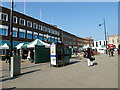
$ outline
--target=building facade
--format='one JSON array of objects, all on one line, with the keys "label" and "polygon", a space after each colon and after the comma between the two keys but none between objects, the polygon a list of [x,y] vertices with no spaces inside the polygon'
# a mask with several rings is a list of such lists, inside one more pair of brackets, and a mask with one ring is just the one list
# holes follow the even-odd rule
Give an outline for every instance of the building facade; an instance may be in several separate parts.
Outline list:
[{"label": "building facade", "polygon": [[[78,37],[74,35],[62,30],[58,28],[56,27],[58,26],[51,25],[34,18],[18,12],[14,11],[13,12],[13,44],[14,46],[17,45],[22,42],[30,42],[36,39],[39,39],[43,41],[48,43],[57,42],[62,42],[67,45],[72,46],[77,46],[81,47],[85,45],[86,44],[90,44],[90,41],[93,41],[93,39],[89,39]],[[10,9],[4,7],[0,7],[1,8],[3,8],[0,11],[0,41],[1,39],[0,44],[2,44],[7,43],[9,46],[10,34]]]},{"label": "building facade", "polygon": [[120,44],[120,34],[116,35],[109,35],[108,38],[108,44],[114,44],[116,48],[118,48]]},{"label": "building facade", "polygon": [[104,40],[100,40],[98,41],[94,41],[92,49],[96,49],[99,53],[105,53],[107,43],[108,42]]}]

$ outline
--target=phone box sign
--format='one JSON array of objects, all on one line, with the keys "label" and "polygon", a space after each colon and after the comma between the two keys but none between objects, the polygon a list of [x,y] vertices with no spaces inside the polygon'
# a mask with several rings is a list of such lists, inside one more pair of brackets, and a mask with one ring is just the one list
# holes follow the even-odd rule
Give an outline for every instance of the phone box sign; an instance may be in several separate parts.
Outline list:
[{"label": "phone box sign", "polygon": [[56,45],[53,43],[50,47],[51,60],[51,65],[56,65]]}]

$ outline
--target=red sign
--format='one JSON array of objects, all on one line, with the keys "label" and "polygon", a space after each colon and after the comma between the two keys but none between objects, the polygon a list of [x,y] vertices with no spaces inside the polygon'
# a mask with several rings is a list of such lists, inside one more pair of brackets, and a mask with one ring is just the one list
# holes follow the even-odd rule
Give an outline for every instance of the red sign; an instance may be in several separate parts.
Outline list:
[{"label": "red sign", "polygon": [[115,45],[113,44],[108,44],[108,49],[111,48],[115,48]]}]

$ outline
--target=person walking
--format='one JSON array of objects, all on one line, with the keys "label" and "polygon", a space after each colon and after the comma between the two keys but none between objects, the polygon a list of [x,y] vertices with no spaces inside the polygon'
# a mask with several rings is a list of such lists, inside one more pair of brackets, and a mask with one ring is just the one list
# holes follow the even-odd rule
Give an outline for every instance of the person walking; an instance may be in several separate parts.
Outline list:
[{"label": "person walking", "polygon": [[87,59],[88,67],[93,66],[93,61],[90,60],[92,55],[92,53],[90,49],[91,48],[87,48],[86,54],[87,56],[86,55]]},{"label": "person walking", "polygon": [[113,58],[114,51],[113,47],[111,50],[111,55]]},{"label": "person walking", "polygon": [[9,51],[7,49],[5,57],[6,56],[5,60],[7,62],[5,63],[9,62],[9,58],[10,60],[9,55]]},{"label": "person walking", "polygon": [[110,48],[108,49],[109,57],[111,56],[111,49]]},{"label": "person walking", "polygon": [[33,63],[34,59],[34,54],[33,50],[31,50],[30,55],[30,62]]}]

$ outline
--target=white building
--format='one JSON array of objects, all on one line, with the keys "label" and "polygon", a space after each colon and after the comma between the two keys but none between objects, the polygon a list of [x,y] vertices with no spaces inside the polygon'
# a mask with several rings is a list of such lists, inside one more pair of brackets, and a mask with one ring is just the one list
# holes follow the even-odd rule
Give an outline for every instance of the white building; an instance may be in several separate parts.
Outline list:
[{"label": "white building", "polygon": [[107,41],[103,40],[98,40],[100,41],[94,41],[92,49],[98,49],[96,50],[100,53],[105,53]]},{"label": "white building", "polygon": [[108,44],[114,44],[116,48],[118,48],[120,44],[120,34],[116,35],[109,35],[108,38]]}]

